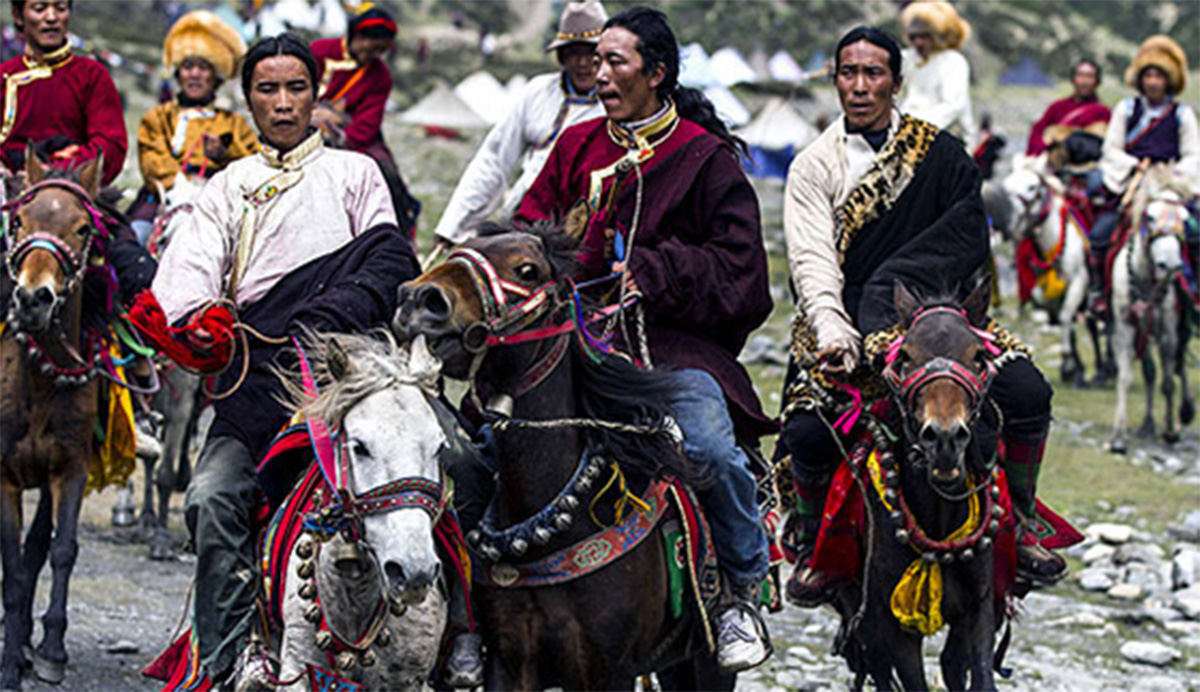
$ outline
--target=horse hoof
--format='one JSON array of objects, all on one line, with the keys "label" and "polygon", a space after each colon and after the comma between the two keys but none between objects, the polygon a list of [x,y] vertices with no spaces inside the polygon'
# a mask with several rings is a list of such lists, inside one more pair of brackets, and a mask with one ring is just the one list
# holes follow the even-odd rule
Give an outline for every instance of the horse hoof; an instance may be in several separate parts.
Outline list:
[{"label": "horse hoof", "polygon": [[137,522],[134,512],[132,507],[117,506],[113,508],[111,522],[112,526],[118,528],[126,528],[134,526]]},{"label": "horse hoof", "polygon": [[1194,401],[1190,399],[1186,399],[1181,404],[1179,413],[1181,424],[1185,426],[1189,425],[1195,420],[1196,410]]},{"label": "horse hoof", "polygon": [[21,691],[20,674],[19,669],[15,670],[6,670],[0,676],[0,690],[5,692],[14,691]]},{"label": "horse hoof", "polygon": [[150,551],[149,556],[152,561],[172,561],[176,559],[176,555],[174,549],[172,540],[167,532],[163,531],[155,533],[150,542]]},{"label": "horse hoof", "polygon": [[1174,431],[1169,432],[1164,432],[1163,437],[1164,442],[1168,445],[1175,445],[1180,441],[1181,437],[1179,433]]},{"label": "horse hoof", "polygon": [[1122,439],[1115,439],[1110,442],[1109,449],[1111,453],[1123,455],[1127,454],[1128,450],[1128,446],[1126,440]]},{"label": "horse hoof", "polygon": [[35,653],[33,657],[33,669],[36,676],[44,682],[56,685],[61,683],[65,678],[67,661],[53,661],[46,659]]}]

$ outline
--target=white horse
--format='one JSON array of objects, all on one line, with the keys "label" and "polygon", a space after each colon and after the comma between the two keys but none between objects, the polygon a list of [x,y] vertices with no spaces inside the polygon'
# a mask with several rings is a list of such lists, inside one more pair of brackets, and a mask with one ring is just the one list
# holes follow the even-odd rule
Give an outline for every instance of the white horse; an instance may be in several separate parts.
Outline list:
[{"label": "white horse", "polygon": [[[1001,183],[1012,205],[1010,232],[1014,240],[1019,242],[1025,236],[1032,237],[1042,260],[1049,264],[1055,276],[1044,286],[1041,281],[1033,294],[1035,304],[1055,313],[1062,333],[1062,380],[1085,387],[1084,368],[1077,349],[1074,327],[1085,300],[1088,286],[1087,231],[1068,210],[1064,183],[1047,168],[1046,156],[1035,157],[1014,156],[1013,170]],[[1089,324],[1098,363],[1102,362],[1098,339],[1093,325]]]},{"label": "white horse", "polygon": [[1117,396],[1111,450],[1120,454],[1127,451],[1127,392],[1132,380],[1132,362],[1139,349],[1138,339],[1144,339],[1144,353],[1140,355],[1146,391],[1146,411],[1138,436],[1152,437],[1155,432],[1153,409],[1155,366],[1150,349],[1156,343],[1162,372],[1162,392],[1166,402],[1164,441],[1173,445],[1179,438],[1174,416],[1175,378],[1181,382],[1180,422],[1186,426],[1194,419],[1195,407],[1184,368],[1186,344],[1181,337],[1185,295],[1183,289],[1183,234],[1189,214],[1184,204],[1191,190],[1165,166],[1155,166],[1148,170],[1133,200],[1130,219],[1136,219],[1136,225],[1115,258],[1112,279],[1112,303],[1115,326],[1114,337],[1117,371]]},{"label": "white horse", "polygon": [[[389,336],[323,335],[309,353],[321,392],[316,399],[304,395],[294,381],[286,383],[301,413],[327,421],[338,432],[337,443],[348,473],[337,481],[354,499],[369,501],[373,489],[388,489],[398,480],[427,486],[419,502],[389,502],[382,496],[383,508],[361,504],[346,514],[357,528],[343,527],[324,537],[308,528],[290,553],[286,567],[276,573],[286,580],[282,604],[283,630],[278,654],[279,666],[270,687],[290,690],[309,689],[308,666],[317,666],[371,690],[424,689],[435,664],[448,616],[434,533],[437,512],[419,505],[428,499],[438,508],[447,500],[444,490],[431,497],[429,487],[443,488],[438,454],[448,437],[431,402],[436,395],[441,365],[420,336],[408,348],[399,348]],[[252,662],[243,669],[239,689],[263,683],[262,668]]]}]

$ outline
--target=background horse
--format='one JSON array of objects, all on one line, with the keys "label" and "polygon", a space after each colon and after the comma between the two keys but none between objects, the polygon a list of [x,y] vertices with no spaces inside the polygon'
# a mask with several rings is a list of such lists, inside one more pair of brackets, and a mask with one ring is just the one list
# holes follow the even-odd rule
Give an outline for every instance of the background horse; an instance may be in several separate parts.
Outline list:
[{"label": "background horse", "polygon": [[[32,610],[38,576],[48,557],[54,574],[49,605],[43,618],[43,640],[32,652],[34,672],[45,681],[62,682],[68,657],[64,644],[68,585],[78,552],[77,530],[92,448],[93,427],[98,407],[98,385],[92,377],[90,354],[81,343],[84,333],[83,275],[93,260],[104,253],[105,237],[97,226],[98,213],[90,200],[97,194],[102,163],[99,157],[78,170],[51,179],[31,148],[27,154],[26,189],[13,212],[15,230],[5,263],[16,286],[0,345],[0,552],[3,560],[4,646],[0,666],[0,689],[18,689],[32,639]],[[24,490],[37,488],[41,496],[27,535],[22,541]]]},{"label": "background horse", "polygon": [[[1074,328],[1087,294],[1088,276],[1086,228],[1081,227],[1077,216],[1072,214],[1063,183],[1046,167],[1045,157],[1016,156],[1013,163],[1013,171],[1003,180],[1003,187],[1010,199],[1012,211],[1008,221],[1009,232],[1017,243],[1027,236],[1034,241],[1040,262],[1048,265],[1042,272],[1054,272],[1033,291],[1034,303],[1052,312],[1062,333],[1062,380],[1077,386],[1085,386],[1084,367],[1078,353]],[[1103,377],[1103,356],[1096,324],[1089,320],[1088,327],[1092,338],[1099,378]]]},{"label": "background horse", "polygon": [[1141,360],[1146,394],[1145,416],[1138,436],[1153,437],[1155,430],[1153,405],[1156,370],[1149,344],[1156,344],[1162,372],[1162,392],[1166,402],[1164,440],[1172,444],[1179,440],[1174,414],[1175,379],[1181,384],[1180,422],[1186,426],[1195,418],[1195,407],[1185,370],[1187,344],[1183,324],[1188,296],[1184,277],[1183,234],[1189,214],[1184,204],[1190,193],[1185,183],[1174,178],[1168,166],[1160,165],[1149,169],[1134,197],[1130,218],[1137,222],[1114,260],[1112,297],[1114,320],[1114,345],[1118,373],[1117,394],[1111,450],[1118,453],[1127,452],[1127,393],[1132,380],[1132,363],[1135,357]]},{"label": "background horse", "polygon": [[[441,566],[433,533],[447,501],[438,456],[448,437],[431,402],[437,397],[440,365],[419,338],[407,349],[399,349],[390,337],[327,335],[308,349],[320,394],[315,398],[295,381],[295,375],[284,378],[294,405],[308,418],[327,422],[336,433],[335,454],[346,476],[333,481],[347,494],[329,496],[315,507],[304,533],[284,557],[287,563],[267,569],[287,583],[281,588],[283,629],[279,652],[281,688],[309,690],[308,665],[325,668],[332,657],[337,675],[373,690],[424,689],[435,665],[447,619],[447,604],[439,582]],[[316,494],[326,490],[317,475]],[[278,512],[285,513],[291,505],[286,502]]]},{"label": "background horse", "polygon": [[[860,574],[840,587],[834,602],[843,619],[834,649],[843,655],[856,675],[854,687],[859,690],[868,675],[879,689],[892,689],[895,675],[905,690],[928,690],[921,652],[923,638],[948,623],[950,629],[940,660],[947,689],[958,690],[969,689],[995,689],[992,671],[995,631],[1004,611],[994,592],[993,539],[1003,513],[994,476],[976,426],[994,370],[984,341],[973,325],[984,324],[991,283],[983,281],[962,307],[949,298],[919,302],[898,282],[894,303],[908,334],[891,349],[884,377],[893,390],[891,420],[866,417],[867,436],[850,453],[851,469],[859,482],[865,513],[866,537],[859,549],[865,557]],[[818,563],[826,539],[818,545]],[[898,429],[886,430],[896,419]]]},{"label": "background horse", "polygon": [[[512,565],[529,564],[596,535],[589,508],[600,514],[597,524],[613,524],[613,501],[626,496],[625,473],[633,492],[643,492],[639,483],[667,472],[686,479],[689,474],[677,442],[662,426],[669,402],[665,377],[619,358],[591,350],[588,336],[569,324],[572,296],[569,280],[576,244],[556,229],[536,226],[533,232],[508,232],[493,226],[442,264],[403,286],[393,328],[401,338],[424,334],[444,360],[448,376],[466,379],[481,390],[489,410],[500,411],[505,420],[494,427],[498,488],[480,528],[492,533],[482,542],[476,529],[467,539],[485,559],[476,566],[476,603],[488,649],[486,689],[543,689],[549,687],[602,690],[630,688],[636,676],[680,660],[683,647],[669,649],[668,634],[686,640],[706,626],[685,614],[682,626],[670,612],[662,522],[649,527],[645,538],[606,567],[561,582],[511,589]],[[720,675],[701,634],[690,688],[732,689],[734,676]],[[615,480],[606,500],[599,491],[601,471]],[[591,464],[599,456],[620,462],[613,466]]]}]

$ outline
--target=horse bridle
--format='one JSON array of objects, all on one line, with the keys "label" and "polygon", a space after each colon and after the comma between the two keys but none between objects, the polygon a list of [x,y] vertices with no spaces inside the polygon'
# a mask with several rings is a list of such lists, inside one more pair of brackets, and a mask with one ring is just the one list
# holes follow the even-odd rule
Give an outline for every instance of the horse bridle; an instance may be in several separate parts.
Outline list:
[{"label": "horse bridle", "polygon": [[[23,192],[20,197],[5,205],[4,210],[15,210],[29,203],[38,191],[53,187],[66,189],[77,197],[90,217],[91,223],[87,229],[82,250],[77,253],[58,235],[45,230],[34,230],[14,245],[5,255],[5,265],[10,277],[14,282],[18,280],[20,268],[27,257],[35,251],[48,251],[58,264],[65,277],[63,295],[69,294],[81,280],[87,269],[90,257],[96,238],[108,239],[109,231],[102,212],[94,206],[86,190],[76,183],[62,179],[47,179],[33,185]],[[18,226],[17,218],[14,214],[14,232]]]},{"label": "horse bridle", "polygon": [[[1040,172],[1032,171],[1040,181],[1039,192],[1033,199],[1026,200],[1018,195],[1021,208],[1019,218],[1022,222],[1029,220],[1016,236],[1023,237],[1041,224],[1048,217],[1054,191]],[[1031,214],[1036,205],[1038,211],[1036,217]]]}]

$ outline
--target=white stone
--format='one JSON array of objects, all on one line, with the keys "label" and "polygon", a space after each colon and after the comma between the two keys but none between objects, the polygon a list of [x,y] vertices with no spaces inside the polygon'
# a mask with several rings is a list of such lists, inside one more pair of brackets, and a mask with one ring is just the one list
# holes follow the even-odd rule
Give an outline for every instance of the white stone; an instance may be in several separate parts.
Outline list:
[{"label": "white stone", "polygon": [[1128,541],[1133,536],[1134,530],[1130,525],[1112,523],[1098,522],[1089,526],[1086,531],[1087,535],[1109,544],[1122,544]]},{"label": "white stone", "polygon": [[1108,570],[1100,569],[1087,569],[1080,572],[1079,576],[1080,586],[1086,591],[1106,591],[1114,585],[1115,580]]},{"label": "white stone", "polygon": [[1172,558],[1171,577],[1172,588],[1178,590],[1187,588],[1200,582],[1200,552],[1188,549],[1180,552]]},{"label": "white stone", "polygon": [[1106,591],[1107,595],[1111,598],[1122,600],[1135,600],[1141,597],[1144,593],[1144,589],[1137,584],[1121,583],[1113,586]]},{"label": "white stone", "polygon": [[1052,627],[1089,628],[1102,626],[1107,622],[1104,618],[1090,611],[1084,611],[1079,613],[1049,621],[1045,624]]},{"label": "white stone", "polygon": [[1113,557],[1114,563],[1121,565],[1136,562],[1153,565],[1163,560],[1165,553],[1162,548],[1155,544],[1127,543],[1117,548]]},{"label": "white stone", "polygon": [[1156,642],[1143,642],[1131,641],[1122,644],[1119,651],[1124,658],[1135,663],[1144,663],[1160,667],[1166,666],[1181,657],[1180,651]]},{"label": "white stone", "polygon": [[1102,560],[1106,560],[1112,557],[1116,551],[1116,547],[1101,543],[1096,543],[1089,548],[1082,556],[1082,560],[1085,564],[1090,565]]},{"label": "white stone", "polygon": [[1182,637],[1191,637],[1200,636],[1200,622],[1196,622],[1183,620],[1171,620],[1163,623],[1164,629],[1174,635]]},{"label": "white stone", "polygon": [[1172,604],[1174,608],[1182,613],[1187,618],[1191,620],[1200,620],[1200,598],[1194,597],[1181,597],[1177,595]]}]

